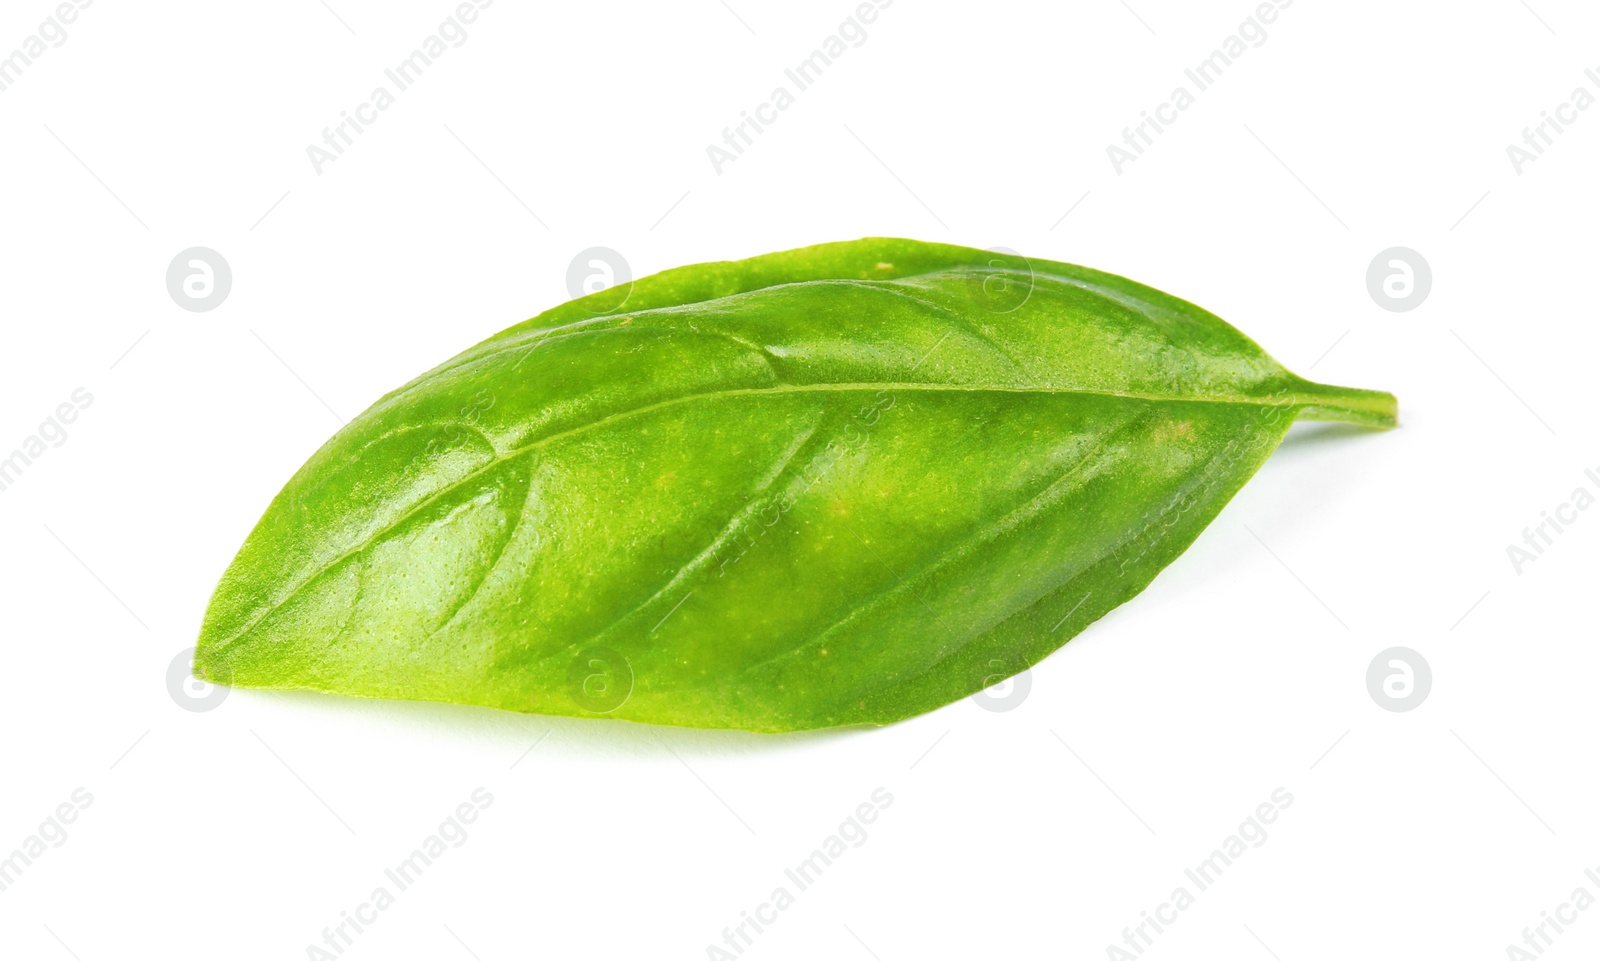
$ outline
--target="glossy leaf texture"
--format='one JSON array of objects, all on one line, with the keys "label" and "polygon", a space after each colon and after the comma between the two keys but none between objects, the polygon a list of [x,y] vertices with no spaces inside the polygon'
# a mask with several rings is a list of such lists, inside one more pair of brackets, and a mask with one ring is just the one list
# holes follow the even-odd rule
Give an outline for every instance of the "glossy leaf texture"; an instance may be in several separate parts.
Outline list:
[{"label": "glossy leaf texture", "polygon": [[1397,407],[1391,394],[1318,385],[1291,374],[1235,328],[1191,304],[1112,274],[1010,254],[896,239],[869,239],[675,269],[565,304],[492,337],[383,398],[323,445],[274,500],[223,577],[206,614],[194,662],[197,677],[234,685],[466,703],[518,711],[769,732],[892,722],[945,705],[1029,667],[1145,586],[1195,539],[1301,417],[1392,427]]}]

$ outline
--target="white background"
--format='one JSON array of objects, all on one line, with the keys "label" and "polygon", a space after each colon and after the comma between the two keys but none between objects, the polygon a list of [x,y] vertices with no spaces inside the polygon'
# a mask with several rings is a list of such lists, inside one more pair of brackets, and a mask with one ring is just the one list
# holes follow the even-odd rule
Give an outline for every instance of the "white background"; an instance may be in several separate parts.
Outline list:
[{"label": "white background", "polygon": [[[1588,111],[1519,176],[1505,150],[1600,67],[1600,12],[1575,0],[1297,3],[1120,176],[1105,153],[1253,11],[1250,1],[897,2],[721,176],[705,153],[855,9],[840,3],[496,4],[336,162],[316,174],[305,152],[453,10],[449,2],[101,3],[0,94],[0,453],[10,452],[79,386],[94,403],[1,497],[0,855],[19,844],[80,786],[94,802],[0,897],[0,942],[10,958],[301,958],[479,785],[495,798],[469,832],[344,951],[343,958],[701,958],[878,786],[895,800],[853,847],[744,951],[744,958],[1101,957],[1279,786],[1295,800],[1252,848],[1143,952],[1145,958],[1500,958],[1600,866],[1595,749],[1597,509],[1517,574],[1505,551],[1600,468],[1594,421],[1597,108]],[[1193,547],[1142,593],[1034,669],[1021,706],[995,714],[966,701],[876,732],[772,737],[545,718],[446,706],[238,692],[207,713],[182,710],[165,682],[168,664],[193,641],[214,583],[279,485],[341,424],[390,388],[500,329],[566,299],[568,262],[591,245],[622,251],[636,273],[876,233],[1010,249],[1120,272],[1214,309],[1302,375],[1398,394],[1403,427],[1388,433],[1299,429]],[[163,279],[176,252],[200,244],[223,252],[235,274],[231,296],[209,314],[178,309]],[[1376,252],[1411,246],[1433,265],[1433,293],[1410,313],[1381,310],[1364,280]],[[1432,694],[1408,714],[1379,709],[1364,680],[1374,655],[1401,644],[1432,664]],[[44,0],[15,0],[0,11],[0,55],[26,39],[54,7]],[[1578,959],[1600,950],[1600,910],[1589,909],[1544,955]]]}]

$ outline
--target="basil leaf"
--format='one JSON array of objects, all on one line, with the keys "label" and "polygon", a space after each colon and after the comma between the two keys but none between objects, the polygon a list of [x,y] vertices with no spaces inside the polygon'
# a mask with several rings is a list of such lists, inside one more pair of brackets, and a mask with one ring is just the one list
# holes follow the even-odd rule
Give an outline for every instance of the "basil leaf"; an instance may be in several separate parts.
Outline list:
[{"label": "basil leaf", "polygon": [[1142,588],[1198,535],[1301,417],[1392,427],[1397,407],[1391,394],[1318,385],[1291,374],[1230,325],[1189,303],[1111,274],[1003,253],[893,239],[866,239],[668,271],[562,305],[479,344],[380,400],[315,453],[271,504],[215,590],[196,651],[195,676],[236,685],[468,703],[521,711],[772,732],[899,720],[944,705],[1028,667]]}]

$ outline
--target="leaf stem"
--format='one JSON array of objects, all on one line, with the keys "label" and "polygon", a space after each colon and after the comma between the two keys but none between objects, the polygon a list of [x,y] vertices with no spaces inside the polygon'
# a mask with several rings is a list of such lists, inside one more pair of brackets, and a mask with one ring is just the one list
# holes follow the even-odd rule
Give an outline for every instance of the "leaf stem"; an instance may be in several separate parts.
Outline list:
[{"label": "leaf stem", "polygon": [[1380,428],[1392,428],[1398,425],[1398,403],[1395,396],[1387,392],[1334,386],[1301,380],[1292,391],[1296,403],[1300,404],[1299,416],[1304,419],[1347,423]]}]

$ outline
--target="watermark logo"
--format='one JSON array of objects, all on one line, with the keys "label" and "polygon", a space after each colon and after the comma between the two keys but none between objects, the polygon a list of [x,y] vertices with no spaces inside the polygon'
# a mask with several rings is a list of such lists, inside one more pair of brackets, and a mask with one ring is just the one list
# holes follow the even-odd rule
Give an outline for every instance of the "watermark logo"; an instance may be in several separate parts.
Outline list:
[{"label": "watermark logo", "polygon": [[167,287],[170,295],[176,304],[186,310],[199,313],[207,312],[221,305],[229,296],[232,281],[231,268],[226,259],[218,251],[205,247],[192,247],[179,253],[169,265],[166,276]]},{"label": "watermark logo", "polygon": [[1010,674],[1005,670],[1005,662],[992,658],[987,664],[993,672],[984,679],[985,688],[970,696],[970,700],[984,710],[996,713],[1008,712],[1020,706],[1027,698],[1031,690],[1031,671],[1026,669],[1018,673]]},{"label": "watermark logo", "polygon": [[[193,677],[191,672],[195,648],[189,647],[179,652],[170,663],[166,673],[166,681],[170,696],[177,705],[187,711],[201,713],[215,709],[227,698],[230,689],[224,685],[229,677],[218,678],[225,683],[215,684]],[[225,674],[229,674],[224,664],[220,669]]]},{"label": "watermark logo", "polygon": [[574,298],[589,298],[581,305],[593,314],[609,313],[621,309],[631,295],[633,279],[630,266],[621,253],[611,248],[598,246],[580,251],[569,264],[566,275],[566,283],[569,294]]},{"label": "watermark logo", "polygon": [[1369,264],[1366,277],[1369,294],[1377,305],[1390,312],[1407,312],[1421,305],[1431,291],[1431,269],[1426,259],[1418,251],[1405,247],[1392,247],[1378,253]]},{"label": "watermark logo", "polygon": [[633,669],[627,658],[615,650],[600,645],[582,650],[569,666],[567,677],[569,697],[580,709],[591,714],[608,714],[620,708],[631,696],[634,683]]},{"label": "watermark logo", "polygon": [[1418,652],[1409,648],[1397,646],[1381,652],[1370,662],[1366,675],[1367,688],[1374,702],[1383,709],[1398,713],[1408,712],[1421,705],[1431,691],[1432,677],[1430,663]]},{"label": "watermark logo", "polygon": [[981,291],[983,295],[979,305],[993,313],[1010,313],[1022,307],[1030,298],[1034,288],[1034,274],[1029,260],[1010,248],[998,246],[987,248]]}]

